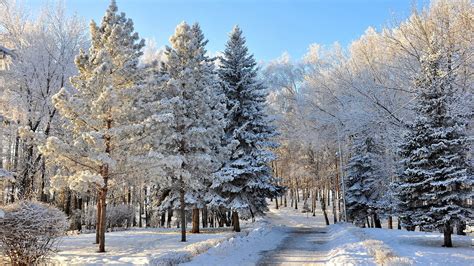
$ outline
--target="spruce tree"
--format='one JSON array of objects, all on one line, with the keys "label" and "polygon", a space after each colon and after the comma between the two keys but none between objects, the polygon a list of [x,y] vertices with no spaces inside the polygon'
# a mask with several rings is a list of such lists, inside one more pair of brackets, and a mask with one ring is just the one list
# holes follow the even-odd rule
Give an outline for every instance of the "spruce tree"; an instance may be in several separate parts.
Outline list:
[{"label": "spruce tree", "polygon": [[234,230],[239,231],[239,213],[247,216],[260,214],[267,209],[266,197],[272,197],[276,195],[278,187],[274,185],[272,173],[268,165],[275,157],[269,149],[277,146],[271,139],[276,135],[276,130],[267,114],[266,98],[267,92],[263,84],[258,80],[256,63],[252,55],[248,52],[242,32],[238,27],[234,27],[231,34],[220,62],[218,73],[228,102],[226,115],[227,121],[224,144],[230,146],[229,157],[213,181],[212,187],[220,197],[215,197],[211,204],[232,209]]},{"label": "spruce tree", "polygon": [[376,213],[378,205],[378,201],[381,197],[380,185],[383,177],[383,173],[380,168],[381,166],[380,154],[381,154],[380,148],[376,144],[373,137],[357,136],[351,148],[351,157],[347,165],[346,188],[346,205],[348,218],[359,226],[364,226],[367,217]]},{"label": "spruce tree", "polygon": [[405,138],[405,142],[401,145],[400,154],[402,158],[403,171],[400,176],[398,194],[399,202],[398,211],[404,224],[412,228],[418,226],[427,229],[440,229],[444,231],[444,246],[451,247],[452,243],[451,239],[452,225],[457,222],[466,222],[472,220],[473,212],[468,203],[473,197],[472,189],[473,183],[472,173],[468,173],[469,163],[467,158],[468,144],[468,139],[465,134],[466,123],[462,117],[453,112],[453,108],[456,101],[454,86],[455,70],[453,70],[448,55],[443,55],[436,45],[432,43],[432,50],[421,60],[421,72],[415,83],[418,93],[415,111],[417,116],[415,122],[409,126],[409,131]]},{"label": "spruce tree", "polygon": [[170,39],[171,47],[167,47],[165,54],[165,61],[162,71],[168,77],[164,89],[165,98],[161,100],[167,108],[173,121],[171,125],[158,139],[161,153],[175,162],[169,164],[166,184],[171,190],[163,205],[164,208],[171,206],[180,208],[182,236],[181,241],[186,241],[186,226],[185,213],[186,207],[192,207],[195,217],[192,221],[200,220],[195,215],[199,215],[198,208],[204,207],[206,196],[213,198],[209,193],[209,188],[213,173],[218,170],[220,163],[218,156],[221,146],[221,140],[224,133],[224,117],[225,109],[224,96],[218,82],[213,60],[206,55],[206,41],[198,24],[191,26],[183,22],[177,26],[175,33]]}]

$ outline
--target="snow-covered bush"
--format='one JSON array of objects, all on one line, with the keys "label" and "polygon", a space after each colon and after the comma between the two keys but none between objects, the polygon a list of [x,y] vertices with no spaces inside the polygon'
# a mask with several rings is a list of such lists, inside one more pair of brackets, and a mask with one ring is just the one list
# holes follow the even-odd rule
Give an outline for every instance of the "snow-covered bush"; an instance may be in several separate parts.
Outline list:
[{"label": "snow-covered bush", "polygon": [[44,260],[50,255],[55,252],[55,246],[58,237],[64,234],[68,226],[68,222],[66,216],[63,212],[52,206],[34,201],[22,201],[3,207],[4,216],[0,218],[0,236],[1,252],[8,257],[13,265],[32,265]]},{"label": "snow-covered bush", "polygon": [[117,227],[125,227],[127,223],[127,221],[131,220],[133,216],[133,209],[131,206],[124,204],[119,204],[121,205],[112,206],[108,208],[107,215],[107,221],[108,225],[110,228]]}]

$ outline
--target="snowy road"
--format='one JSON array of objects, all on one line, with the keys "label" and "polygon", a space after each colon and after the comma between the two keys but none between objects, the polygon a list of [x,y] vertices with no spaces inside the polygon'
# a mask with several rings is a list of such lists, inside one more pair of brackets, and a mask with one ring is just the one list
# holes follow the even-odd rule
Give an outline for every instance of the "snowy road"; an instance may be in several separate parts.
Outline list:
[{"label": "snowy road", "polygon": [[247,235],[243,234],[232,238],[196,257],[186,265],[200,266],[205,265],[212,266],[295,265],[441,265],[471,266],[474,259],[474,250],[471,245],[473,238],[468,236],[453,236],[456,247],[449,249],[441,247],[442,241],[442,234],[438,233],[416,232],[410,232],[403,230],[375,229],[363,229],[347,224],[334,224],[326,226],[321,212],[316,212],[316,216],[308,215],[288,207],[276,210],[272,207],[264,220],[264,226],[259,226]]},{"label": "snowy road", "polygon": [[313,228],[306,228],[296,227],[291,229],[291,233],[287,236],[277,248],[273,250],[263,252],[262,258],[258,261],[257,265],[315,265],[319,264],[324,265],[328,260],[328,251],[321,248],[323,246],[328,243],[328,235],[326,229],[321,227]]},{"label": "snowy road", "polygon": [[315,217],[304,214],[291,208],[280,208],[279,210],[271,209],[266,218],[267,225],[252,232],[246,237],[238,237],[206,252],[196,257],[185,265],[225,265],[229,266],[256,265],[375,265],[374,259],[365,246],[358,237],[347,231],[344,226],[334,225],[330,227],[326,227],[322,213],[317,212]]}]

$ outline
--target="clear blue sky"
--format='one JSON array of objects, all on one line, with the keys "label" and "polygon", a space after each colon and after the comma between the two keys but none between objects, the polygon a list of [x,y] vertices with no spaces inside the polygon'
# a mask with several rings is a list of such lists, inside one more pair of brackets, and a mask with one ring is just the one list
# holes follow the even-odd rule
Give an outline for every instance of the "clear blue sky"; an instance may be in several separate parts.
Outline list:
[{"label": "clear blue sky", "polygon": [[[213,52],[223,50],[228,33],[236,23],[242,28],[246,36],[249,48],[255,55],[258,60],[269,60],[277,57],[286,51],[294,58],[299,58],[305,53],[309,44],[314,43],[329,45],[337,41],[345,47],[363,33],[367,27],[372,26],[378,29],[392,22],[394,18],[401,19],[408,17],[414,0],[255,0],[116,0],[120,11],[124,12],[134,21],[136,29],[142,38],[155,38],[158,47],[168,44],[169,37],[174,31],[175,26],[182,21],[190,23],[199,22],[206,36],[209,40],[208,51]],[[66,8],[69,13],[76,13],[88,21],[93,19],[99,22],[107,7],[110,0],[65,0]],[[34,10],[46,1],[35,0],[26,0]],[[418,5],[428,4],[428,0],[416,0]]]}]

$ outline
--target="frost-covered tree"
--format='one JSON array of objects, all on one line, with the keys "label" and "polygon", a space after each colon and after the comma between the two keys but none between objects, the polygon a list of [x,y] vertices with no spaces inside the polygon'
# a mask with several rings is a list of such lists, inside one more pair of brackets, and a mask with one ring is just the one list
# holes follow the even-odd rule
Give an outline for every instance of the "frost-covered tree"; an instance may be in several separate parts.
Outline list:
[{"label": "frost-covered tree", "polygon": [[268,165],[275,157],[269,149],[277,146],[271,139],[276,135],[276,131],[266,111],[266,101],[267,93],[266,89],[257,77],[256,63],[253,56],[249,54],[242,32],[237,26],[233,28],[220,63],[219,74],[227,99],[227,113],[226,117],[228,121],[225,131],[225,143],[232,146],[228,160],[213,180],[212,187],[221,197],[216,197],[212,204],[224,206],[232,210],[234,229],[239,232],[238,213],[245,215],[250,212],[251,215],[260,214],[267,209],[266,197],[274,197],[279,190],[274,184],[271,170]]},{"label": "frost-covered tree", "polygon": [[421,71],[415,83],[418,92],[418,96],[415,111],[417,116],[414,123],[410,127],[400,150],[403,168],[398,184],[398,196],[399,200],[398,211],[405,225],[410,227],[419,226],[423,228],[436,228],[444,231],[444,246],[451,247],[452,243],[451,239],[452,225],[456,222],[466,222],[473,219],[473,211],[468,204],[473,195],[472,188],[474,181],[467,156],[468,147],[468,139],[465,134],[466,120],[461,116],[452,111],[457,100],[454,95],[453,82],[456,73],[452,66],[449,54],[442,55],[437,43],[433,42],[429,51],[421,60]]},{"label": "frost-covered tree", "polygon": [[79,74],[71,78],[73,90],[61,89],[53,98],[54,105],[65,120],[73,135],[67,138],[50,137],[41,150],[48,158],[51,164],[58,165],[59,169],[53,181],[58,184],[68,184],[71,189],[82,191],[95,188],[98,193],[98,229],[99,251],[105,253],[106,209],[109,186],[120,185],[122,179],[142,171],[151,172],[154,156],[144,156],[147,146],[141,141],[146,140],[157,121],[157,116],[144,116],[141,99],[149,97],[146,93],[138,64],[144,42],[134,31],[132,20],[125,17],[124,13],[118,13],[116,2],[112,1],[100,25],[92,21],[90,27],[92,44],[87,52],[81,51],[75,61]]},{"label": "frost-covered tree", "polygon": [[159,150],[168,160],[167,168],[168,172],[163,183],[171,190],[162,206],[171,206],[180,209],[182,236],[181,241],[186,241],[186,222],[185,211],[186,207],[192,208],[194,215],[199,215],[199,210],[205,203],[206,195],[212,198],[208,193],[208,189],[213,173],[218,169],[220,161],[218,157],[225,125],[223,118],[225,108],[223,95],[217,81],[213,60],[206,55],[206,41],[198,24],[190,26],[184,22],[177,26],[174,35],[170,37],[171,47],[167,47],[162,71],[168,79],[165,83],[162,102],[166,107],[163,111],[171,116],[173,121],[169,127],[163,129],[161,138],[157,139]]},{"label": "frost-covered tree", "polygon": [[378,202],[383,191],[380,190],[380,182],[383,178],[383,173],[381,169],[381,162],[380,149],[376,144],[374,138],[364,136],[356,136],[351,147],[351,156],[346,167],[347,172],[346,181],[346,205],[348,218],[358,225],[363,226],[367,217],[376,213]]},{"label": "frost-covered tree", "polygon": [[56,131],[60,124],[56,110],[52,104],[51,97],[63,87],[70,87],[68,79],[77,72],[74,65],[74,57],[85,44],[87,40],[84,23],[76,17],[69,17],[61,5],[50,5],[41,8],[39,13],[33,19],[27,16],[21,4],[16,1],[0,1],[0,43],[11,49],[11,63],[7,69],[0,71],[0,121],[0,167],[3,163],[5,168],[16,173],[16,182],[11,184],[16,188],[10,190],[10,201],[26,198],[39,198],[43,201],[47,201],[48,170],[45,166],[42,154],[38,152],[37,146],[48,136],[64,133]]}]

